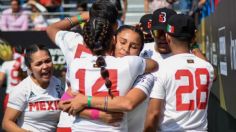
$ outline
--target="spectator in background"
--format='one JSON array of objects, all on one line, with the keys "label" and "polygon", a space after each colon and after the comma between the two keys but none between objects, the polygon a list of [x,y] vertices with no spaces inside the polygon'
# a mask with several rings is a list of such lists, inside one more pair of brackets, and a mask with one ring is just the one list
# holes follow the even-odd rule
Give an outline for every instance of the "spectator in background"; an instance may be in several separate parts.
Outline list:
[{"label": "spectator in background", "polygon": [[4,10],[2,14],[1,21],[1,30],[4,31],[23,31],[28,29],[28,24],[29,24],[27,12],[22,10],[20,6],[20,4],[19,0],[11,0],[11,8]]},{"label": "spectator in background", "polygon": [[79,1],[78,1],[76,6],[76,10],[80,12],[83,11],[87,11],[88,10],[87,7],[87,1],[85,0],[81,0]]},{"label": "spectator in background", "polygon": [[123,0],[123,7],[122,9],[121,2],[120,0],[110,0],[111,2],[115,4],[115,5],[118,10],[118,21],[119,19],[118,23],[119,25],[123,25],[125,21],[127,9],[128,1],[127,0]]},{"label": "spectator in background", "polygon": [[144,0],[144,9],[145,13],[150,13],[150,12],[152,13],[156,10],[160,8],[164,8],[164,7],[168,8],[172,8],[172,4],[177,0]]},{"label": "spectator in background", "polygon": [[[109,1],[115,5],[118,10],[118,26],[119,26],[123,25],[125,21],[126,15],[127,10],[128,2],[127,0],[123,0],[123,7],[121,4],[121,0],[103,0],[105,1]],[[97,0],[88,0],[89,5],[90,4],[96,1]]]},{"label": "spectator in background", "polygon": [[[61,5],[62,3],[62,1],[60,0],[39,0],[39,3],[43,5],[48,11],[49,12],[64,12],[64,11]],[[60,15],[60,18],[63,19],[64,17],[64,15]]]},{"label": "spectator in background", "polygon": [[194,0],[178,0],[174,3],[173,8],[174,10],[178,10],[183,14],[188,14],[192,6],[192,1]]},{"label": "spectator in background", "polygon": [[192,2],[192,6],[190,11],[189,14],[189,15],[193,17],[196,23],[196,25],[199,25],[202,17],[202,14],[201,14],[204,4],[205,6],[206,0],[193,0]]},{"label": "spectator in background", "polygon": [[32,24],[31,26],[33,30],[45,30],[48,25],[46,20],[44,16],[42,14],[43,12],[47,12],[47,10],[44,6],[40,4],[35,0],[28,0],[28,2],[22,6],[24,7],[22,8],[29,8],[30,10],[30,20]]}]

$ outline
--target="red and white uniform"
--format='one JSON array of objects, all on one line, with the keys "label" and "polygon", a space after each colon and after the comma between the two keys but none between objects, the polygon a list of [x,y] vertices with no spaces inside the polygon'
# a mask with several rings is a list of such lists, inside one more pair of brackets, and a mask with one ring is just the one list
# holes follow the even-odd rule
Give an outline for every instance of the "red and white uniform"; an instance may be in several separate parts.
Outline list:
[{"label": "red and white uniform", "polygon": [[[89,96],[108,96],[108,90],[105,85],[105,80],[101,76],[100,72],[100,68],[94,68],[94,64],[95,64],[97,59],[96,55],[91,57],[74,59],[70,66],[70,80],[73,93],[74,92],[79,92]],[[144,73],[146,63],[145,60],[140,57],[134,56],[127,56],[120,58],[116,58],[112,56],[105,56],[104,58],[107,64],[106,68],[109,72],[109,78],[112,83],[111,89],[114,96],[124,96],[129,91],[138,75],[140,75]],[[127,130],[127,119],[125,114],[124,120],[121,123],[119,127],[115,127],[104,123],[100,121],[88,120],[89,119],[80,118],[78,115],[72,126],[72,131],[87,131],[85,132],[94,131],[121,131],[125,132],[129,130]]]},{"label": "red and white uniform", "polygon": [[162,115],[160,120],[160,124],[161,131],[207,131],[207,107],[208,99],[214,76],[214,70],[211,64],[191,54],[180,54],[169,57],[162,62],[159,66],[159,71],[153,74],[157,75],[157,80],[156,80],[150,96],[151,98],[164,99],[164,105],[162,111]]},{"label": "red and white uniform", "polygon": [[45,89],[42,88],[38,85],[34,83],[30,76],[29,76],[21,82],[16,86],[17,90],[12,91],[9,98],[8,107],[18,110],[22,112],[20,116],[17,120],[17,123],[19,127],[35,132],[43,131],[46,132],[51,132],[56,130],[56,127],[59,119],[60,111],[58,107],[58,105],[60,98],[64,91],[61,84],[60,80],[54,77],[51,78],[49,86]]},{"label": "red and white uniform", "polygon": [[[128,113],[128,128],[129,132],[143,132],[145,119],[146,117],[146,112],[148,104],[149,98],[148,98],[144,101],[132,111]],[[146,43],[145,42],[144,47],[140,54],[143,58],[150,58],[158,62],[159,63],[163,61],[166,58],[172,55],[173,54],[161,54],[155,50],[155,42],[151,42],[153,43]],[[152,80],[154,81],[156,77],[151,74],[147,74],[147,77],[144,76],[144,78],[148,79],[149,81]],[[134,87],[139,87],[146,84],[144,83],[148,81],[142,81],[136,84],[138,84],[138,85]],[[146,86],[150,88],[150,90],[153,88],[148,86]],[[150,82],[149,85],[153,83],[155,82]],[[148,95],[149,97],[149,94]]]},{"label": "red and white uniform", "polygon": [[152,74],[143,74],[145,75],[140,75],[135,81],[134,85],[131,87],[136,88],[137,88],[141,90],[146,94],[147,98],[133,110],[127,114],[128,128],[128,132],[143,132],[145,119],[146,119],[146,110],[148,105],[149,97],[151,91],[153,87],[155,78],[154,77]]},{"label": "red and white uniform", "polygon": [[6,78],[7,83],[7,87],[6,92],[8,95],[13,89],[13,87],[17,85],[21,81],[19,77],[18,76],[19,72],[18,70],[20,66],[18,66],[22,64],[16,60],[12,60],[10,61],[5,61],[2,65],[1,70],[0,68],[0,72],[4,73]]},{"label": "red and white uniform", "polygon": [[[66,62],[67,66],[67,70],[66,77],[68,81],[69,79],[69,66],[72,60],[74,60],[74,58],[78,58],[88,56],[92,56],[90,50],[85,47],[83,37],[81,34],[73,32],[67,31],[58,31],[55,38],[56,45],[60,48],[62,52],[65,57]],[[65,112],[61,112],[60,119],[59,124],[58,122],[58,127],[62,128],[67,127],[71,127],[74,120],[75,119],[74,116],[69,116],[68,113]],[[67,88],[67,86],[65,90],[66,92]]]}]

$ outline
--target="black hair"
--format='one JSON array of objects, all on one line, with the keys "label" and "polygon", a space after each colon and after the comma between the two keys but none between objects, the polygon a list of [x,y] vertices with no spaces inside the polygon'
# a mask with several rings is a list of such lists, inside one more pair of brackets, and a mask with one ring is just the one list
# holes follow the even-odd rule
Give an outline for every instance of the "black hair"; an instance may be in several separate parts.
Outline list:
[{"label": "black hair", "polygon": [[25,59],[25,65],[29,68],[30,68],[30,64],[32,60],[32,58],[31,58],[33,53],[38,52],[36,51],[42,50],[46,51],[51,58],[51,55],[49,51],[46,47],[45,45],[39,44],[32,44],[34,45],[30,45],[26,50]]},{"label": "black hair", "polygon": [[11,0],[11,2],[16,1],[20,7],[21,2],[20,4],[20,0]]},{"label": "black hair", "polygon": [[78,8],[82,8],[82,11],[87,11],[87,0],[80,0],[79,2],[78,0],[76,7]]},{"label": "black hair", "polygon": [[24,49],[21,45],[18,45],[14,46],[15,53],[16,52],[20,54],[23,54],[24,53]]},{"label": "black hair", "polygon": [[168,34],[173,37],[178,41],[185,42],[189,44],[190,45],[191,44],[194,37],[195,36],[187,37],[179,36],[175,36]]},{"label": "black hair", "polygon": [[107,69],[105,68],[106,64],[105,60],[102,56],[111,49],[111,43],[113,35],[113,30],[112,25],[117,23],[118,13],[117,9],[116,8],[110,1],[106,0],[97,0],[96,3],[95,1],[89,11],[90,19],[85,25],[83,29],[83,34],[85,43],[92,52],[93,54],[98,56],[95,67],[100,67],[101,77],[105,80],[105,84],[108,89],[109,94],[112,98],[113,96],[111,90],[112,83],[109,79],[109,73]]},{"label": "black hair", "polygon": [[105,83],[106,87],[108,88],[109,94],[112,98],[113,96],[111,90],[112,83],[109,79],[109,73],[107,69],[104,67],[106,67],[106,63],[104,58],[101,56],[104,56],[107,52],[111,50],[111,43],[113,35],[113,31],[112,26],[109,22],[108,20],[101,18],[95,18],[91,19],[84,25],[83,32],[84,39],[85,43],[90,50],[91,50],[94,55],[98,56],[96,63],[94,67],[99,67],[101,68],[100,73],[101,71],[101,75],[106,82]]},{"label": "black hair", "polygon": [[138,27],[133,26],[129,25],[122,25],[122,27],[121,25],[117,31],[116,30],[115,36],[116,36],[124,30],[128,29],[131,30],[135,32],[139,35],[141,41],[141,45],[140,52],[142,51],[144,44],[144,36],[142,30]]},{"label": "black hair", "polygon": [[90,50],[91,50],[94,55],[98,56],[97,60],[96,61],[95,67],[100,67],[100,72],[102,77],[105,81],[105,84],[108,89],[109,94],[112,98],[113,96],[111,90],[112,83],[109,79],[109,73],[107,69],[106,68],[105,69],[106,65],[105,59],[101,56],[103,56],[109,51],[112,49],[112,44],[111,46],[112,38],[114,33],[113,28],[112,26],[117,23],[118,14],[118,10],[116,9],[115,5],[108,0],[98,0],[93,3],[93,4],[89,11],[89,15],[90,17],[89,21],[85,23],[83,30],[83,35],[85,43]]},{"label": "black hair", "polygon": [[117,23],[118,15],[118,11],[113,3],[112,3],[108,0],[98,0],[96,1],[95,1],[89,11],[89,15],[92,20],[92,18],[96,18],[98,17],[106,19],[112,24],[113,24]]}]

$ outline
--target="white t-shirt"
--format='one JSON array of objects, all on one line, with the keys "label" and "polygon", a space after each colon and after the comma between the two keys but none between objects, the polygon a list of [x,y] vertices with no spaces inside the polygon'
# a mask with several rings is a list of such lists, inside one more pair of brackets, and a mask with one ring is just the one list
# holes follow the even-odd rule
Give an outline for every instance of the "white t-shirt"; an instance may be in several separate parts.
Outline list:
[{"label": "white t-shirt", "polygon": [[170,57],[164,60],[159,66],[159,71],[155,73],[158,79],[156,80],[150,96],[151,98],[164,99],[164,105],[162,111],[162,118],[160,119],[160,123],[161,131],[207,131],[207,107],[208,99],[214,76],[214,70],[211,64],[197,57],[192,54],[179,54]]},{"label": "white t-shirt", "polygon": [[[108,90],[105,85],[105,82],[100,73],[100,68],[95,68],[93,67],[97,59],[96,55],[92,57],[80,58],[73,60],[70,66],[70,80],[73,93],[74,92],[78,92],[83,93],[90,96],[108,96]],[[107,65],[106,68],[109,72],[109,78],[112,83],[112,92],[114,96],[124,96],[130,89],[135,80],[139,75],[143,74],[145,69],[146,63],[144,59],[140,57],[136,56],[127,56],[120,58],[116,58],[112,56],[106,56],[104,58]],[[103,131],[101,132],[108,131],[127,131],[127,119],[125,114],[124,119],[119,127],[115,127],[106,124],[100,121],[89,120],[87,119],[81,118],[77,116],[72,127],[73,131]]]},{"label": "white t-shirt", "polygon": [[64,91],[61,84],[60,80],[54,77],[51,78],[49,86],[45,89],[42,88],[38,85],[34,83],[30,76],[29,76],[21,82],[16,86],[17,90],[12,91],[9,98],[8,107],[18,110],[22,112],[20,116],[17,120],[17,122],[18,126],[27,130],[30,130],[34,132],[44,131],[45,132],[51,132],[56,130],[56,127],[59,119],[60,111],[58,107],[58,105],[60,98]]},{"label": "white t-shirt", "polygon": [[[70,68],[69,66],[72,60],[74,60],[74,58],[86,57],[87,56],[92,56],[90,50],[85,47],[83,37],[78,33],[67,31],[58,31],[55,38],[56,45],[60,48],[62,52],[65,57],[67,68],[66,79],[69,80],[69,72]],[[62,111],[60,116],[60,120],[58,124],[58,127],[71,127],[74,120],[75,119],[74,116],[69,116],[68,113]],[[67,90],[66,88],[65,90]]]},{"label": "white t-shirt", "polygon": [[18,76],[19,72],[18,69],[14,68],[17,66],[15,65],[20,65],[19,62],[15,61],[17,60],[12,60],[10,61],[6,61],[2,64],[2,68],[0,68],[0,72],[4,73],[5,75],[6,80],[7,82],[7,86],[6,93],[10,94],[9,93],[13,90],[13,87],[17,85],[21,81],[19,77]]},{"label": "white t-shirt", "polygon": [[146,110],[148,105],[149,97],[151,91],[153,87],[155,78],[154,77],[152,74],[143,74],[145,75],[140,75],[135,81],[133,88],[137,88],[141,90],[146,94],[147,98],[133,110],[127,114],[128,128],[128,132],[143,132],[145,119],[146,119]]},{"label": "white t-shirt", "polygon": [[171,5],[165,0],[151,0],[153,1],[149,2],[149,7],[151,12],[153,13],[155,10],[166,7],[167,8],[171,8]]},{"label": "white t-shirt", "polygon": [[155,42],[151,42],[153,43],[145,43],[143,49],[140,54],[141,57],[146,58],[150,58],[158,62],[158,63],[162,61],[172,55],[171,53],[167,54],[161,54],[155,50],[155,44],[156,46]]}]

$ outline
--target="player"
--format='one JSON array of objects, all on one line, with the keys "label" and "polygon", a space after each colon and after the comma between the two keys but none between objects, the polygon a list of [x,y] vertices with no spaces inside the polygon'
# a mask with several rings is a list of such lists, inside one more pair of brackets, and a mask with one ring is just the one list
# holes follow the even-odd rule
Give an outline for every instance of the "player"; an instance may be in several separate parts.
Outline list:
[{"label": "player", "polygon": [[49,52],[47,48],[42,45],[31,45],[26,51],[25,63],[28,68],[32,74],[26,78],[15,87],[17,90],[12,91],[10,95],[9,100],[5,114],[3,120],[3,124],[2,126],[5,131],[27,131],[40,132],[38,131],[50,132],[55,131],[59,118],[60,111],[58,107],[58,103],[62,94],[63,94],[64,89],[62,89],[61,82],[56,77],[52,76],[53,72],[53,65],[51,57]]},{"label": "player", "polygon": [[147,14],[143,15],[140,19],[139,24],[140,22],[140,27],[142,28],[144,36],[144,43],[149,43],[154,42],[154,40],[151,33],[151,28],[152,18],[152,14]]},{"label": "player", "polygon": [[[61,49],[64,56],[65,56],[67,67],[67,72],[66,79],[68,80],[68,76],[69,66],[71,62],[74,58],[79,58],[87,56],[91,56],[91,52],[84,44],[84,40],[81,34],[70,31],[66,31],[74,26],[79,24],[82,21],[93,18],[100,17],[107,19],[113,25],[113,29],[116,30],[118,26],[117,21],[118,12],[117,11],[114,5],[110,2],[102,0],[97,0],[96,3],[95,1],[90,9],[89,15],[88,13],[82,13],[78,16],[75,16],[71,18],[66,18],[66,19],[53,24],[48,26],[47,31],[47,33],[50,39]],[[70,132],[71,130],[70,128],[74,119],[74,117],[68,115],[67,113],[61,112],[60,122],[58,123],[58,127],[57,132]],[[69,84],[68,82],[66,83]]]},{"label": "player", "polygon": [[[147,67],[149,67],[148,60],[145,61],[141,58],[134,56],[128,56],[121,58],[115,58],[111,56],[107,56],[110,52],[112,36],[113,29],[111,24],[106,19],[100,18],[95,18],[90,20],[85,24],[84,31],[84,38],[86,46],[91,50],[94,56],[90,57],[81,58],[77,58],[73,60],[70,66],[70,80],[73,93],[74,92],[78,92],[86,95],[95,96],[106,96],[110,95],[111,97],[120,96],[124,95],[129,89],[138,75],[144,74],[144,70],[147,71]],[[108,125],[99,121],[93,121],[81,118],[77,116],[72,126],[72,130],[89,131],[108,131],[106,130],[122,131],[128,129],[124,125],[125,121],[123,121],[121,125],[116,127]],[[126,77],[124,81],[124,77]]]},{"label": "player", "polygon": [[6,90],[6,94],[4,100],[3,108],[4,110],[6,109],[9,96],[9,92],[10,94],[13,90],[13,87],[17,85],[25,76],[22,69],[23,68],[24,58],[23,56],[24,50],[21,46],[17,46],[13,48],[13,60],[9,61],[5,61],[0,69],[0,89],[6,79],[7,85]]},{"label": "player", "polygon": [[[143,131],[146,109],[147,105],[147,101],[143,101],[149,96],[152,86],[154,82],[154,77],[150,74],[146,74],[141,76],[140,76],[135,82],[132,87],[133,87],[126,95],[125,97],[116,97],[111,101],[118,102],[123,102],[123,104],[127,104],[125,109],[120,105],[116,105],[116,110],[114,111],[127,111],[127,108],[132,108],[128,114],[128,131],[131,132],[139,132]],[[139,54],[142,49],[144,42],[142,31],[132,26],[126,25],[120,27],[117,31],[115,39],[116,44],[115,45],[115,50],[114,55],[117,57],[123,57],[129,55],[139,55]],[[97,119],[109,124],[113,124],[115,122],[121,121],[122,118],[121,113],[106,112],[101,110],[97,112],[99,115],[98,119]],[[79,113],[79,116],[85,118],[92,120],[95,120],[92,113],[93,113],[94,109],[86,109]]]},{"label": "player", "polygon": [[165,30],[167,26],[167,22],[170,17],[171,16],[176,14],[176,12],[174,10],[166,8],[160,8],[153,12],[152,19],[151,28],[154,40],[154,42],[145,44],[140,56],[144,57],[145,58],[151,58],[159,62],[170,56],[171,56],[171,52],[167,43],[165,35]]},{"label": "player", "polygon": [[156,80],[152,91],[150,96],[150,100],[145,123],[145,132],[164,131],[207,131],[207,107],[208,99],[214,76],[214,70],[211,64],[202,59],[201,59],[190,53],[190,49],[189,48],[195,33],[195,26],[194,22],[192,18],[186,15],[179,14],[171,17],[168,21],[167,35],[166,33],[168,43],[172,52],[173,56],[169,57],[160,63],[160,67],[158,72],[156,72],[157,80]]}]

